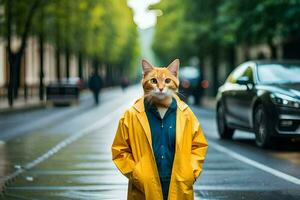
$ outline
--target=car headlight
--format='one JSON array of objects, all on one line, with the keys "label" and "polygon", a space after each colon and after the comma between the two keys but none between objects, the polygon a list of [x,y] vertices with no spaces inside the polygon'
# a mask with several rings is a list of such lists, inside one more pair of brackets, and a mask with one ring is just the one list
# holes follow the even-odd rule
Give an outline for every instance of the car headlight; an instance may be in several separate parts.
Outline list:
[{"label": "car headlight", "polygon": [[300,101],[290,96],[278,93],[271,93],[270,96],[273,103],[278,105],[291,107],[296,108],[300,108]]}]

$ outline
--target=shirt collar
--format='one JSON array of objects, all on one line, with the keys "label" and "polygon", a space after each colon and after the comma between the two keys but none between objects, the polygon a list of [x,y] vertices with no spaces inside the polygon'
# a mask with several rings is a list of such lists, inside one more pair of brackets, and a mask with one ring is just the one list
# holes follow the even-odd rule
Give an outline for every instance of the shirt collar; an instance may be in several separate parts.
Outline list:
[{"label": "shirt collar", "polygon": [[[144,104],[144,99],[145,99],[143,95],[142,97],[136,100],[133,106],[134,109],[137,109],[135,110],[139,112],[143,112],[145,111]],[[177,95],[172,96],[176,99],[177,107],[181,110],[179,111],[183,111],[187,108],[188,108],[187,104],[182,101]]]},{"label": "shirt collar", "polygon": [[173,96],[172,100],[171,105],[170,103],[169,109],[174,110],[178,109],[177,108],[177,103],[175,98]]},{"label": "shirt collar", "polygon": [[[152,111],[157,111],[157,107],[153,104],[151,104],[145,97],[144,99],[144,103],[145,109],[154,110]],[[168,108],[168,109],[172,110],[176,110],[177,108],[177,103],[175,98],[173,97],[172,96],[172,101]]]}]

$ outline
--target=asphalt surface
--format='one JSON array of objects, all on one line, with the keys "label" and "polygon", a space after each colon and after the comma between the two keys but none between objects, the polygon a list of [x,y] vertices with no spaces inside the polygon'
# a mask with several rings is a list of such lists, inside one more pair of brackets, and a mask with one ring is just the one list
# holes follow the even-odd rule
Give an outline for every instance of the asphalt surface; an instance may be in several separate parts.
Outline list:
[{"label": "asphalt surface", "polygon": [[[82,96],[80,106],[70,107],[49,108],[30,112],[6,115],[0,116],[0,183],[3,190],[0,199],[27,199],[70,199],[74,200],[85,199],[126,199],[127,185],[127,179],[121,175],[112,162],[110,149],[118,121],[124,110],[132,105],[135,99],[143,93],[139,86],[133,86],[123,93],[120,89],[111,89],[102,92],[100,105],[94,106],[91,95],[87,94]],[[300,142],[290,143],[282,143],[276,149],[264,150],[256,147],[253,140],[254,136],[246,132],[236,131],[233,141],[227,141],[219,140],[216,132],[215,115],[213,110],[204,108],[191,106],[201,124],[209,144],[209,148],[203,172],[201,176],[194,185],[195,199],[264,199],[281,200],[300,199]]]}]

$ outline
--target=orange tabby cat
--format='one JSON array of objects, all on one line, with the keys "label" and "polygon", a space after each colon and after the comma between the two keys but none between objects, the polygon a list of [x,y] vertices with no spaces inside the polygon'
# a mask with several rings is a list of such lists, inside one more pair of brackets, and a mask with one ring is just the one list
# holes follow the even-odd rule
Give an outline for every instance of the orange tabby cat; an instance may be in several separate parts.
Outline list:
[{"label": "orange tabby cat", "polygon": [[[144,98],[139,98],[130,109],[126,111],[120,120],[114,141],[112,145],[112,158],[117,167],[128,179],[127,199],[136,200],[145,199],[149,200],[164,199],[185,199],[190,200],[194,199],[193,184],[201,173],[207,149],[207,143],[200,125],[196,117],[192,111],[186,104],[178,99],[176,93],[178,89],[179,82],[178,78],[179,60],[177,59],[165,68],[161,68],[153,67],[148,61],[142,60],[143,77],[142,82],[145,94]],[[170,108],[170,115],[164,120],[158,121],[154,119],[147,108],[145,109],[144,99],[149,100],[155,105],[160,113],[160,118],[165,118],[159,110],[168,110],[173,96],[176,97],[176,112]],[[177,148],[177,144],[181,144],[178,152]],[[181,180],[178,182],[177,177]]]},{"label": "orange tabby cat", "polygon": [[152,66],[149,62],[143,59],[142,64],[143,75],[142,84],[144,91],[144,95],[146,99],[157,106],[161,115],[163,116],[165,112],[167,107],[169,106],[172,101],[172,96],[174,96],[178,90],[179,82],[178,75],[179,63],[179,59],[175,59],[168,67],[162,67],[164,68],[156,67]]}]

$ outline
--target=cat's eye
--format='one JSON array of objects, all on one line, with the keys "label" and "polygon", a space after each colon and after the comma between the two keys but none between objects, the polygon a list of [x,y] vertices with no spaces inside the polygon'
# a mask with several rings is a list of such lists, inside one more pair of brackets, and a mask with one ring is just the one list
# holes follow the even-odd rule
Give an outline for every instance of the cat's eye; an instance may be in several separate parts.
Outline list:
[{"label": "cat's eye", "polygon": [[157,84],[157,79],[153,78],[151,80],[150,78],[150,83],[153,84]]},{"label": "cat's eye", "polygon": [[165,79],[165,83],[167,83],[167,84],[171,82],[171,80],[172,79],[169,78]]}]

